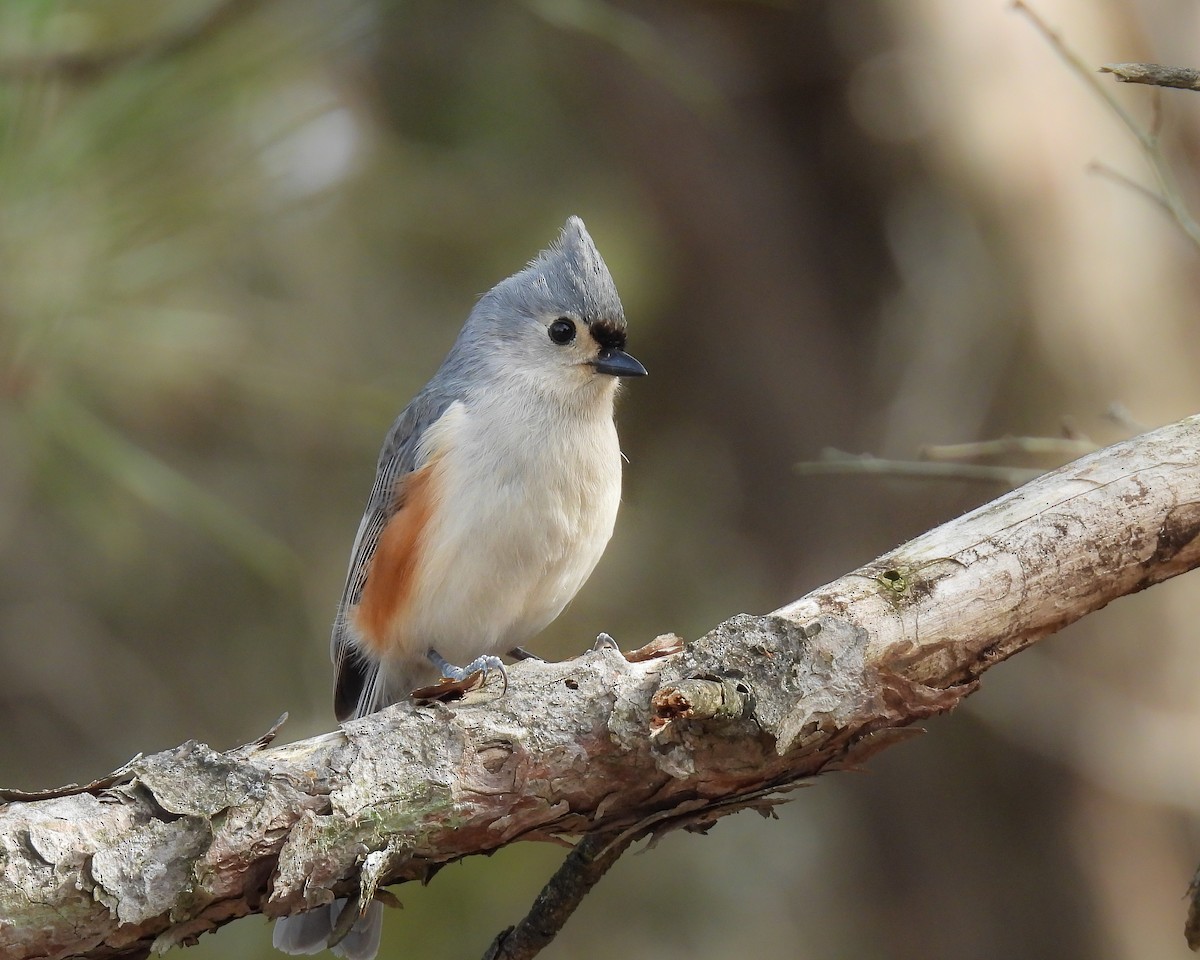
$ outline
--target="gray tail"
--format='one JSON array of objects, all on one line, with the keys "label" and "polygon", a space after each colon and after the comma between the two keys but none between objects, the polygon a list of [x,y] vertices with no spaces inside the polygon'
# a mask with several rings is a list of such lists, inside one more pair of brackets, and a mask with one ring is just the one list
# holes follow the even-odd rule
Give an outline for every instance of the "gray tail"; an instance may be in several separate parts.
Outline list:
[{"label": "gray tail", "polygon": [[[328,941],[347,901],[338,899],[331,904],[293,916],[281,918],[274,923],[273,946],[286,954],[301,955],[316,954],[328,948]],[[370,904],[364,916],[357,920],[343,939],[331,948],[334,954],[347,960],[374,960],[380,947],[383,917],[383,905],[376,900]]]}]

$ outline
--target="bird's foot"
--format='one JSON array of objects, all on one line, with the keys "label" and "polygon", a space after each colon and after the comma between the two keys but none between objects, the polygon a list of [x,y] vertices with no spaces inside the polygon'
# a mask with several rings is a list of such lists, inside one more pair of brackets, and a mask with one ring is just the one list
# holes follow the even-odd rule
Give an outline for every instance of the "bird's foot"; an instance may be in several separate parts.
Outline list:
[{"label": "bird's foot", "polygon": [[504,664],[498,657],[491,655],[481,655],[466,665],[461,667],[452,664],[443,657],[436,651],[431,649],[427,652],[427,657],[433,665],[437,667],[443,678],[457,682],[462,682],[475,673],[483,673],[482,682],[486,683],[489,674],[495,672],[499,674],[504,684],[504,692],[507,691],[508,679]]}]

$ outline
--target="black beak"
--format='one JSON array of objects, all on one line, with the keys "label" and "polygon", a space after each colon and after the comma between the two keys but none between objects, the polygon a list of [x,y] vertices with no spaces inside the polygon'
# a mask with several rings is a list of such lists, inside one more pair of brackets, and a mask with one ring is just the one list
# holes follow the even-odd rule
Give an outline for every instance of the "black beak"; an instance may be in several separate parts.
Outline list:
[{"label": "black beak", "polygon": [[591,364],[597,372],[617,377],[628,377],[645,376],[647,372],[646,368],[637,360],[622,350],[609,348],[602,350],[596,360]]}]

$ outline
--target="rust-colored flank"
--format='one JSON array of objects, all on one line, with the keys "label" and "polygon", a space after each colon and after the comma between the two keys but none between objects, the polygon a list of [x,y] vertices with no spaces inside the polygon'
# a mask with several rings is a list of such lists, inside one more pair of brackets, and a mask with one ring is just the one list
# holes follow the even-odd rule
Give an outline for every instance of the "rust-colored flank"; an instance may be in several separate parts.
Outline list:
[{"label": "rust-colored flank", "polygon": [[424,533],[433,511],[437,478],[434,461],[408,475],[401,483],[397,492],[398,508],[382,532],[371,560],[367,578],[353,616],[359,636],[375,656],[383,656],[396,638],[396,628],[413,591],[424,541]]}]

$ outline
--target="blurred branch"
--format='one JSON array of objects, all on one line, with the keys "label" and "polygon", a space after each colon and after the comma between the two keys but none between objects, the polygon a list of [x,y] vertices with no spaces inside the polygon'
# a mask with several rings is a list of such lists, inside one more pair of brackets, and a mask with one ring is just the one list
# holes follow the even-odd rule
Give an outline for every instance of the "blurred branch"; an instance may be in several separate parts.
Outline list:
[{"label": "blurred branch", "polygon": [[1116,63],[1105,65],[1099,68],[1099,72],[1113,74],[1120,82],[1145,84],[1163,87],[1192,90],[1200,90],[1200,70],[1147,63]]},{"label": "blurred branch", "polygon": [[[1010,436],[957,444],[927,445],[921,448],[918,460],[898,460],[881,458],[870,454],[853,454],[825,447],[816,461],[802,461],[794,465],[794,471],[801,476],[870,474],[896,477],[990,483],[1013,487],[1029,482],[1050,468],[1023,467],[1012,464],[981,464],[970,462],[999,457],[1015,457],[1053,459],[1057,466],[1097,450],[1099,445],[1079,432],[1071,422],[1063,422],[1063,435],[1058,437]],[[1145,427],[1137,422],[1122,404],[1113,402],[1103,416],[1132,434],[1145,432]]]},{"label": "blurred branch", "polygon": [[236,21],[266,4],[267,0],[226,0],[216,3],[206,12],[176,32],[105,50],[42,54],[0,60],[0,80],[19,80],[51,76],[78,83],[93,82],[107,74],[134,64],[143,64],[168,59],[185,53],[208,42]]},{"label": "blurred branch", "polygon": [[899,460],[882,458],[869,454],[857,455],[826,447],[821,453],[820,459],[813,461],[802,461],[792,467],[799,476],[840,475],[883,475],[888,476],[990,483],[1008,487],[1015,487],[1030,481],[1045,472],[1039,469],[997,465],[928,461]]},{"label": "blurred branch", "polygon": [[220,545],[266,581],[281,584],[293,579],[298,565],[292,549],[219,498],[128,439],[83,406],[57,392],[41,391],[29,408],[44,433],[53,437],[71,452],[143,502],[182,523],[188,523]]},{"label": "blurred branch", "polygon": [[512,667],[506,695],[490,684],[456,703],[400,704],[317,738],[278,747],[257,744],[222,754],[196,742],[133,761],[115,775],[84,787],[34,794],[0,792],[0,917],[0,955],[9,960],[36,957],[130,957],[167,949],[246,914],[284,915],[350,895],[369,900],[380,886],[428,878],[444,863],[520,841],[585,837],[561,872],[558,905],[537,906],[526,921],[538,946],[510,956],[534,956],[627,841],[680,828],[701,832],[722,816],[749,807],[767,815],[786,793],[818,774],[858,767],[877,751],[911,734],[910,725],[953,708],[975,689],[982,672],[1109,602],[1200,566],[1200,417],[1194,417],[1086,456],[928,533],[767,616],[738,615],[682,649],[671,643],[627,658],[608,644],[564,664],[525,661]]},{"label": "blurred branch", "polygon": [[1200,225],[1192,215],[1176,183],[1170,165],[1162,151],[1156,123],[1147,130],[1133,117],[1113,94],[1110,88],[1098,80],[1092,67],[1066,43],[1059,33],[1055,31],[1023,0],[1013,0],[1013,8],[1026,16],[1066,63],[1105,103],[1137,140],[1153,171],[1158,184],[1158,192],[1146,191],[1156,198],[1193,243],[1200,249]]},{"label": "blurred branch", "polygon": [[928,445],[921,449],[921,458],[925,460],[959,462],[997,456],[1052,456],[1065,462],[1095,451],[1098,445],[1085,437],[1022,437],[1007,436],[988,440],[956,444]]},{"label": "blurred branch", "polygon": [[1105,163],[1098,161],[1092,161],[1088,166],[1088,172],[1108,179],[1126,189],[1138,194],[1160,208],[1166,215],[1171,215],[1171,207],[1164,197],[1150,188],[1136,181]]}]

